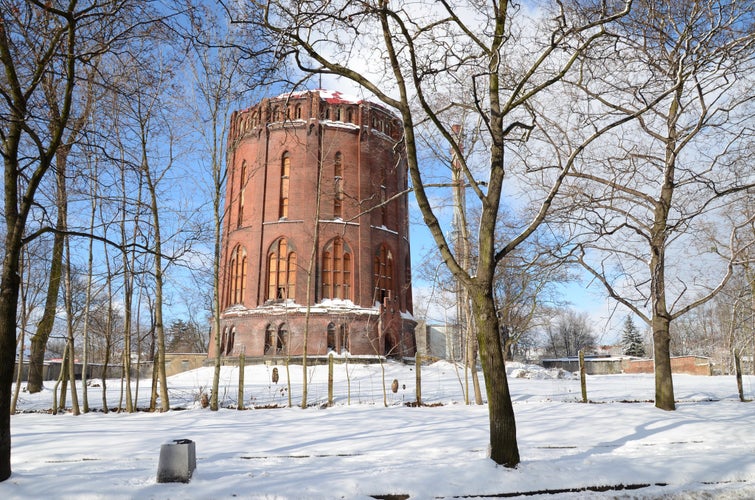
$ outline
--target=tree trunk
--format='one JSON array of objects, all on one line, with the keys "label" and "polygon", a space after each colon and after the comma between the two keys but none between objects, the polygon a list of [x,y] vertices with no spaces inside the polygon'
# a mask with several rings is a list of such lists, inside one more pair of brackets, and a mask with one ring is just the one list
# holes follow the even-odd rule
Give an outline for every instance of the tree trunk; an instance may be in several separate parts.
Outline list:
[{"label": "tree trunk", "polygon": [[6,239],[6,252],[2,270],[2,279],[0,283],[0,482],[8,479],[11,474],[11,432],[10,423],[11,415],[10,408],[16,341],[16,320],[18,295],[20,286],[19,263],[20,244],[13,242],[13,228],[8,228]]},{"label": "tree trunk", "polygon": [[[57,310],[59,293],[61,282],[63,265],[62,261],[63,257],[64,235],[61,231],[65,231],[65,211],[60,209],[60,203],[58,203],[58,213],[56,225],[58,232],[54,234],[46,302],[43,315],[39,322],[35,333],[32,337],[31,342],[27,387],[28,393],[36,393],[41,391],[43,386],[43,369],[44,357],[48,340],[53,327]],[[60,197],[60,188],[58,194]]]},{"label": "tree trunk", "polygon": [[[21,313],[20,335],[17,342],[18,358],[18,363],[15,388],[10,406],[10,414],[15,414],[17,402],[20,391],[21,384],[23,376],[23,366],[25,343],[25,334],[28,323],[28,313],[27,308],[28,286],[24,286],[23,290],[20,288],[19,300],[21,301],[20,315]],[[24,268],[30,264],[29,259],[23,259],[23,254],[22,252],[19,262],[20,273],[29,272]]]},{"label": "tree trunk", "polygon": [[65,246],[66,251],[65,270],[65,285],[64,298],[66,313],[67,335],[67,349],[69,350],[68,373],[68,377],[70,381],[72,413],[79,416],[80,412],[75,380],[75,363],[73,307],[70,256],[70,245],[66,237]]},{"label": "tree trunk", "polygon": [[[213,147],[212,175],[213,181],[213,196],[212,200],[213,208],[213,292],[212,301],[214,344],[215,350],[212,387],[210,397],[210,409],[216,412],[219,408],[218,402],[219,382],[221,367],[221,323],[220,319],[221,307],[220,273],[225,271],[225,267],[221,268],[221,250],[222,222],[224,217],[221,213],[222,190],[225,176],[219,153],[219,148]],[[229,156],[233,156],[234,152],[229,152]],[[213,126],[218,125],[213,119]],[[213,145],[217,144],[216,140]]]},{"label": "tree trunk", "polygon": [[490,458],[499,464],[509,467],[515,467],[520,461],[517,442],[515,417],[509,391],[506,370],[501,347],[492,286],[477,285],[471,292],[473,312],[477,331],[481,360],[486,379],[486,391],[488,400],[490,427]]},{"label": "tree trunk", "polygon": [[734,357],[735,373],[738,392],[739,398],[741,402],[746,402],[744,395],[741,366],[740,355],[739,350],[735,349],[733,353]]},{"label": "tree trunk", "polygon": [[[126,411],[130,413],[134,411],[133,407],[131,389],[131,330],[133,279],[133,266],[134,256],[130,261],[125,247],[121,252],[121,258],[123,269],[124,342],[123,346],[122,363],[123,368],[121,386],[121,399],[119,403],[119,410],[121,409],[123,400],[123,390],[125,390],[126,406]],[[127,199],[126,170],[122,167],[121,174],[121,192],[123,196],[121,203],[121,213],[120,228],[121,240],[125,246],[127,239],[126,231],[127,217]],[[134,223],[134,238],[136,238],[138,222],[138,214]],[[138,201],[141,202],[141,181],[138,190]]]},{"label": "tree trunk", "polygon": [[655,378],[655,407],[665,410],[675,410],[675,401],[672,374],[670,355],[670,323],[668,319],[658,316],[654,316],[652,321],[653,333]]},{"label": "tree trunk", "polygon": [[155,329],[157,336],[157,359],[155,368],[158,374],[161,406],[161,411],[168,411],[170,408],[165,365],[165,337],[163,317],[163,276],[161,231],[158,205],[157,200],[157,183],[153,178],[146,160],[146,144],[142,142],[144,172],[150,195],[150,204],[153,221],[154,241],[155,304]]}]

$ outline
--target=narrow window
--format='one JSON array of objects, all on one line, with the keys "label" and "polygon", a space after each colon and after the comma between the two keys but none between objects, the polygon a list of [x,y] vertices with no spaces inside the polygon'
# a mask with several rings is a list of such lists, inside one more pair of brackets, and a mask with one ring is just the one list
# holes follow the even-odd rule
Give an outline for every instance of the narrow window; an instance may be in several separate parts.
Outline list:
[{"label": "narrow window", "polygon": [[343,270],[342,289],[341,291],[343,299],[350,300],[351,298],[351,289],[350,285],[351,281],[351,272],[352,266],[350,253],[346,252],[343,255]]},{"label": "narrow window", "polygon": [[343,298],[341,294],[342,290],[342,286],[343,256],[343,244],[340,238],[333,241],[333,253],[334,257],[333,262],[333,298],[339,299]]},{"label": "narrow window", "polygon": [[288,340],[288,330],[287,326],[284,322],[279,328],[277,337],[276,352],[281,354],[284,353],[287,346]]},{"label": "narrow window", "polygon": [[342,218],[343,214],[342,212],[343,190],[343,176],[342,153],[336,152],[334,160],[334,201],[333,210],[334,218]]},{"label": "narrow window", "polygon": [[390,298],[393,294],[393,260],[392,253],[387,249],[385,245],[382,245],[379,250],[374,260],[373,270],[374,274],[375,300],[383,303],[386,298]]},{"label": "narrow window", "polygon": [[380,197],[381,195],[380,202],[380,223],[382,227],[386,225],[387,202],[386,204],[387,196],[386,187],[381,185],[380,192]]},{"label": "narrow window", "polygon": [[288,272],[286,286],[286,297],[292,300],[295,300],[296,277],[297,265],[297,257],[295,252],[289,252],[287,264]]},{"label": "narrow window", "polygon": [[278,258],[277,253],[270,253],[268,257],[268,289],[267,300],[275,300],[277,295],[277,278]]},{"label": "narrow window", "polygon": [[235,338],[236,330],[234,326],[231,330],[227,340],[226,353],[226,355],[231,355],[233,349]]},{"label": "narrow window", "polygon": [[301,104],[297,104],[295,108],[295,118],[298,120],[302,118],[302,108]]},{"label": "narrow window", "polygon": [[322,276],[322,298],[332,298],[332,271],[331,267],[332,263],[332,256],[330,252],[326,251],[323,253]]},{"label": "narrow window", "polygon": [[264,354],[266,355],[273,354],[274,343],[277,336],[275,327],[272,325],[268,325],[266,329],[265,336],[265,341]]},{"label": "narrow window", "polygon": [[237,304],[241,302],[242,277],[241,274],[241,259],[239,253],[239,249],[237,246],[236,254],[234,258],[234,267],[233,271],[234,277],[234,296],[233,301]]},{"label": "narrow window", "polygon": [[238,204],[237,219],[237,227],[241,227],[243,222],[244,212],[244,208],[245,192],[247,180],[246,175],[246,162],[245,159],[242,163],[240,173],[240,188]]},{"label": "narrow window", "polygon": [[241,258],[241,264],[240,273],[241,277],[240,284],[239,303],[244,303],[245,299],[245,291],[247,279],[247,256],[245,250]]},{"label": "narrow window", "polygon": [[276,300],[283,300],[287,298],[286,293],[286,289],[287,265],[286,267],[288,250],[287,245],[287,240],[281,239],[278,246],[278,271],[276,293]]},{"label": "narrow window", "polygon": [[281,169],[280,198],[279,209],[279,218],[288,218],[289,193],[290,162],[290,157],[287,152],[282,156]]},{"label": "narrow window", "polygon": [[348,325],[342,324],[339,328],[340,351],[350,351],[349,340],[349,336]]},{"label": "narrow window", "polygon": [[336,351],[337,348],[336,343],[336,328],[333,323],[329,323],[327,327],[327,351]]}]

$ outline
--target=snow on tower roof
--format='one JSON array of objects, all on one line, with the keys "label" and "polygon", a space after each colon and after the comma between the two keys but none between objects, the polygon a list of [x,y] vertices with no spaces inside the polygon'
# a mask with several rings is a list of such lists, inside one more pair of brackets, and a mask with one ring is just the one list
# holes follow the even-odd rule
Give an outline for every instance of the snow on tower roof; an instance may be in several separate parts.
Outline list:
[{"label": "snow on tower roof", "polygon": [[355,96],[343,93],[339,91],[323,89],[316,89],[312,90],[297,91],[278,95],[275,99],[285,99],[302,97],[310,93],[318,93],[321,98],[332,104],[359,104],[367,102],[366,100]]}]

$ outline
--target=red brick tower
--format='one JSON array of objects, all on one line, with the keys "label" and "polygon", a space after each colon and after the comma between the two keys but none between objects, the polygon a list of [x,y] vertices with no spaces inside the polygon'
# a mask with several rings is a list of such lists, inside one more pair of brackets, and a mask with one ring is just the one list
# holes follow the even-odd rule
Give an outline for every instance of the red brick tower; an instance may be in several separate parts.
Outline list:
[{"label": "red brick tower", "polygon": [[[347,351],[352,355],[379,355],[414,356],[415,350],[408,223],[406,159],[400,142],[401,124],[394,114],[381,106],[324,90],[288,94],[264,101],[248,109],[232,113],[227,160],[229,165],[225,209],[221,272],[221,355],[236,356],[243,351],[246,356],[301,356],[306,333],[308,356]],[[210,356],[214,356],[214,342],[210,342]]]}]

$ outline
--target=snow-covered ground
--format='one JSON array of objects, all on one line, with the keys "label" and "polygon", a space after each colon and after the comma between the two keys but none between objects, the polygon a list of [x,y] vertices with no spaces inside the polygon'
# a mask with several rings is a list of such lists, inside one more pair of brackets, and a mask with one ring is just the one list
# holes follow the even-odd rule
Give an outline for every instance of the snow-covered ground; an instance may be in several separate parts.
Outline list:
[{"label": "snow-covered ground", "polygon": [[[582,404],[579,381],[562,372],[511,364],[509,380],[516,413],[518,442],[522,461],[517,470],[499,467],[486,457],[488,438],[488,407],[464,405],[462,370],[442,361],[422,368],[422,398],[430,406],[417,408],[402,404],[415,400],[415,367],[396,363],[365,365],[335,365],[335,407],[321,407],[327,399],[327,366],[308,369],[310,409],[288,408],[286,367],[279,366],[279,383],[271,383],[272,366],[248,366],[245,371],[245,404],[253,410],[233,410],[237,396],[238,368],[223,367],[220,396],[225,408],[215,412],[200,407],[200,394],[211,386],[212,368],[199,369],[169,378],[172,411],[164,413],[91,413],[87,415],[22,413],[12,416],[13,477],[0,484],[0,498],[130,499],[307,498],[407,498],[411,499],[516,497],[527,498],[755,498],[755,403],[739,403],[734,377],[674,376],[678,410],[665,413],[652,405],[654,382],[652,375],[588,376],[588,397],[595,404]],[[189,484],[155,482],[161,443],[186,438],[196,443],[197,469]],[[19,411],[48,409],[52,402],[51,384],[42,394],[21,394]],[[302,367],[290,366],[293,405],[300,403]],[[118,405],[119,382],[109,381],[108,406]],[[101,388],[89,387],[90,406],[101,409]],[[755,376],[744,378],[746,397],[755,397]],[[139,388],[140,407],[148,400],[146,381]],[[389,388],[395,378],[400,384],[395,395]]]}]

